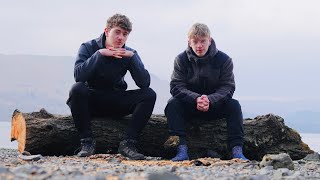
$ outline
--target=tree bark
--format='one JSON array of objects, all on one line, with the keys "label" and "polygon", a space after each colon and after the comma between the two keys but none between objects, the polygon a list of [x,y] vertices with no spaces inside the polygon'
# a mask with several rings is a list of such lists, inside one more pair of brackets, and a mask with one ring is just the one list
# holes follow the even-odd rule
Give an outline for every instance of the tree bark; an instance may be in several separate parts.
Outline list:
[{"label": "tree bark", "polygon": [[[14,111],[12,118],[11,137],[11,141],[18,140],[18,149],[21,153],[28,150],[31,154],[54,155],[73,155],[76,149],[80,146],[78,133],[75,127],[71,116],[54,115],[49,113],[43,109],[38,112],[26,113],[22,113],[17,110]],[[283,118],[272,114],[268,114],[263,116],[259,116],[253,119],[244,119],[244,126],[245,138],[244,149],[244,153],[250,160],[261,160],[265,154],[275,154],[283,152],[288,153],[292,159],[300,159],[313,152],[306,144],[302,142],[299,134],[294,130],[285,125]],[[225,119],[207,120],[196,119],[188,123],[187,132],[187,141],[191,158],[196,158],[213,155],[217,153],[221,158],[226,159],[230,158],[230,151],[227,144],[227,132]],[[175,152],[166,149],[162,146],[169,136],[166,118],[162,115],[152,115],[149,122],[142,132],[138,146],[141,152],[148,156],[171,158]],[[99,118],[93,118],[92,123],[92,128],[94,136],[97,142],[96,153],[116,153],[120,141],[126,128],[129,116],[120,118],[111,118],[107,117]]]}]

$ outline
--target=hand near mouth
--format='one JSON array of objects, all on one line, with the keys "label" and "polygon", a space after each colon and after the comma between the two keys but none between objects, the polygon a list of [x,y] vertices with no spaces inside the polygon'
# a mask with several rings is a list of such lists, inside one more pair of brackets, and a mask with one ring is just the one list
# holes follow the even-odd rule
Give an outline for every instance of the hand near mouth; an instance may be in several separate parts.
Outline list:
[{"label": "hand near mouth", "polygon": [[109,48],[101,49],[98,51],[104,56],[109,56],[117,58],[119,58],[119,59],[123,57],[131,57],[135,54],[133,52],[125,49],[124,48],[120,48],[108,47]]}]

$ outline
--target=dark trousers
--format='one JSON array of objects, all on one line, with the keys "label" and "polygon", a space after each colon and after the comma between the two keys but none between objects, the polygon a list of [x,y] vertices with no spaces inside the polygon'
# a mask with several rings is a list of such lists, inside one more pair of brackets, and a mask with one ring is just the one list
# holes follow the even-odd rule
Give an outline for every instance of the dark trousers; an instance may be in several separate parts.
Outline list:
[{"label": "dark trousers", "polygon": [[81,82],[77,82],[72,86],[67,103],[70,107],[73,118],[75,125],[79,132],[81,138],[92,137],[91,122],[92,117],[109,116],[115,116],[117,117],[132,114],[132,116],[129,121],[125,136],[126,139],[132,139],[136,140],[140,133],[147,123],[152,113],[156,99],[156,94],[151,88],[147,88],[134,90],[123,91],[105,90],[101,90],[89,89],[85,84]]},{"label": "dark trousers", "polygon": [[193,118],[204,118],[209,120],[213,120],[219,118],[226,118],[227,122],[228,141],[230,148],[237,146],[243,146],[244,137],[243,126],[243,118],[242,114],[241,107],[238,101],[234,99],[228,99],[218,104],[214,107],[209,107],[209,111],[205,112],[198,111],[196,108],[196,103],[192,104],[185,103],[180,100],[176,98],[171,98],[168,103],[165,109],[165,115],[166,115],[169,127],[169,131],[170,135],[176,135],[184,137],[186,136],[186,131],[185,129],[187,121]]}]

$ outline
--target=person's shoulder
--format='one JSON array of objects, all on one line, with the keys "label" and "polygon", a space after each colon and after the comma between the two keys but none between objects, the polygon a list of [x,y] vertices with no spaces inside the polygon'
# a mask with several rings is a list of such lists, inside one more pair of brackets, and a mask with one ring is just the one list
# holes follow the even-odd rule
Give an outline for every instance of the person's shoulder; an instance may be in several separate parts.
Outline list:
[{"label": "person's shoulder", "polygon": [[82,43],[82,45],[85,45],[87,47],[91,47],[95,44],[93,43],[96,43],[96,39],[93,39]]},{"label": "person's shoulder", "polygon": [[230,56],[223,52],[219,50],[218,51],[216,55],[215,54],[216,58],[220,59],[224,61],[226,61],[230,59],[231,59]]},{"label": "person's shoulder", "polygon": [[219,50],[218,51],[215,56],[215,60],[214,62],[221,65],[229,61],[233,61],[232,60],[230,57],[230,56],[223,52]]},{"label": "person's shoulder", "polygon": [[176,59],[180,61],[187,61],[188,59],[188,57],[186,51],[185,51],[181,52],[181,53],[177,55]]}]

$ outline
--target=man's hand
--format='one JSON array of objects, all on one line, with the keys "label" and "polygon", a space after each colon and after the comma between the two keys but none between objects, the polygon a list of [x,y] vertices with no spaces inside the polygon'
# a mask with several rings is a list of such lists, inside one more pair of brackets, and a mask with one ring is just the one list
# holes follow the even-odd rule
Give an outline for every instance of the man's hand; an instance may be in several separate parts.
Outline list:
[{"label": "man's hand", "polygon": [[119,58],[119,59],[123,57],[131,57],[135,54],[131,51],[127,50],[123,48],[119,48],[107,47],[109,48],[100,49],[99,52],[104,56],[108,56],[112,57]]},{"label": "man's hand", "polygon": [[210,101],[207,96],[208,95],[203,95],[197,98],[197,108],[199,111],[206,112],[209,110]]}]

